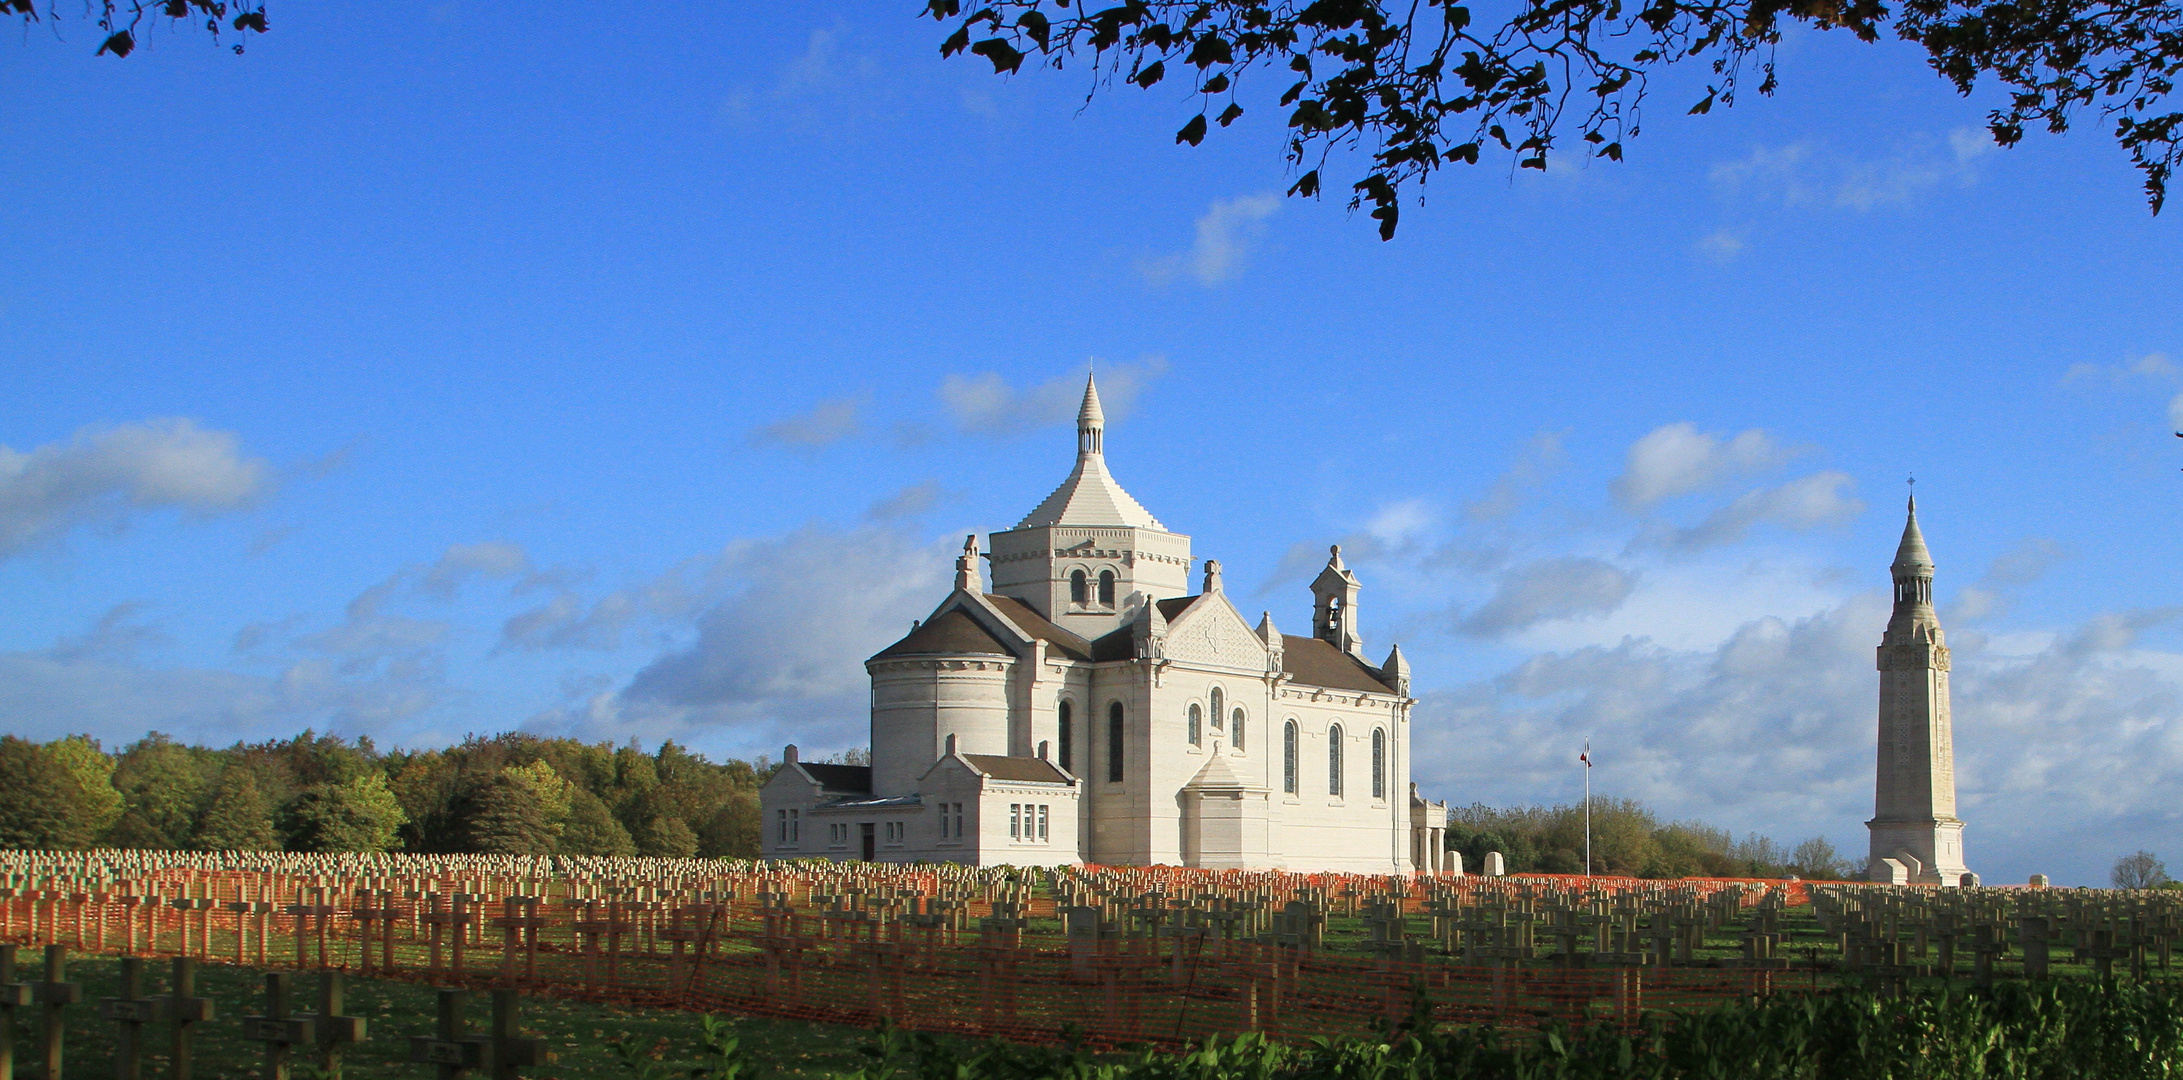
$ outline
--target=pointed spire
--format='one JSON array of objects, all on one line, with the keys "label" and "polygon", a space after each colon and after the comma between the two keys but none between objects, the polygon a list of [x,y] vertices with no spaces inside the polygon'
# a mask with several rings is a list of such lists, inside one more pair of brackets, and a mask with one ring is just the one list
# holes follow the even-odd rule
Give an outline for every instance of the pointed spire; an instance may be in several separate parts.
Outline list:
[{"label": "pointed spire", "polygon": [[1916,517],[1915,499],[1913,494],[1908,503],[1906,526],[1892,567],[1896,572],[1924,570],[1929,577],[1934,566]]},{"label": "pointed spire", "polygon": [[1088,375],[1085,393],[1078,417],[1079,456],[1103,456],[1103,437],[1104,417],[1093,376]]}]

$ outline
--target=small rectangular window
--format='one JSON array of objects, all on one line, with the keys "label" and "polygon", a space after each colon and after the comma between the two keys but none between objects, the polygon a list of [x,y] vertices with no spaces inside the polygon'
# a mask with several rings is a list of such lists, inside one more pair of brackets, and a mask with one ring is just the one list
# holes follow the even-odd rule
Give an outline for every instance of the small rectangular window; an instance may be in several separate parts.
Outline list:
[{"label": "small rectangular window", "polygon": [[1010,804],[1010,838],[1015,839],[1021,838],[1021,804]]},{"label": "small rectangular window", "polygon": [[791,809],[789,813],[789,839],[793,842],[800,842],[800,811]]},{"label": "small rectangular window", "polygon": [[1049,804],[1040,804],[1038,808],[1038,839],[1043,842],[1049,840]]}]

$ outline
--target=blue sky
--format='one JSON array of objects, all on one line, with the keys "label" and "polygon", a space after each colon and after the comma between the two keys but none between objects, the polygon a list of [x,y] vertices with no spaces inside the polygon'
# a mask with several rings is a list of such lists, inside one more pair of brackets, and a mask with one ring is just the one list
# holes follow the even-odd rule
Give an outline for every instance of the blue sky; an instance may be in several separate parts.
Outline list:
[{"label": "blue sky", "polygon": [[2115,855],[2173,844],[2183,757],[2183,660],[2174,511],[2183,481],[2183,288],[2175,214],[2154,219],[2099,120],[2001,152],[1979,138],[1986,100],[1956,98],[1904,48],[1801,33],[1783,45],[1781,95],[1686,118],[1689,83],[1664,82],[1628,160],[1512,177],[1505,161],[1439,175],[1389,244],[1335,201],[1290,201],[1271,108],[1189,150],[1171,135],[1196,110],[1177,89],[1084,97],[1080,71],[1002,79],[936,55],[940,33],[903,3],[657,12],[604,24],[593,8],[442,4],[422,10],[283,6],[242,56],[166,31],[125,62],[95,57],[81,22],[0,47],[0,156],[13,180],[0,223],[0,727],[42,738],[79,730],[119,743],[152,728],[216,743],[317,727],[413,746],[517,727],[596,739],[679,739],[720,755],[862,742],[862,660],[940,600],[961,535],[1011,525],[1067,473],[1075,388],[1094,362],[1110,395],[1109,461],[1131,493],[1227,568],[1231,592],[1293,631],[1308,622],[1308,570],[1339,540],[1362,575],[1368,647],[1401,641],[1421,687],[1417,775],[1435,797],[1500,804],[1573,798],[1575,745],[1595,738],[1599,790],[1643,798],[1670,815],[1860,850],[1870,809],[1873,659],[1907,474],[1915,472],[1956,665],[1957,744],[1971,865],[1993,880],[2101,881]]}]

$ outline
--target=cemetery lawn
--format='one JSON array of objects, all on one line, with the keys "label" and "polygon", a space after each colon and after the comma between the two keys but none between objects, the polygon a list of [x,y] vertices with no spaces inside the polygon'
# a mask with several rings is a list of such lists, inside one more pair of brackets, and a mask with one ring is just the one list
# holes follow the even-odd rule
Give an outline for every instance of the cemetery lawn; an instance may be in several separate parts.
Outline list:
[{"label": "cemetery lawn", "polygon": [[[538,1080],[635,1079],[610,1044],[627,1039],[656,1056],[653,1065],[682,1077],[693,1064],[702,1022],[695,1012],[627,1007],[546,997],[524,997],[520,1012],[523,1034],[543,1039],[548,1063],[523,1072]],[[347,1013],[368,1020],[367,1040],[343,1052],[344,1073],[353,1080],[434,1076],[433,1068],[408,1062],[408,1037],[433,1034],[436,1000],[434,988],[405,982],[369,980],[352,975],[344,983]],[[263,972],[206,962],[198,967],[197,995],[215,1001],[216,1018],[193,1029],[194,1076],[204,1080],[245,1080],[263,1075],[263,1045],[243,1039],[240,1017],[263,1013]],[[869,1060],[861,1051],[874,1037],[866,1028],[732,1016],[732,1030],[765,1078],[820,1078],[853,1071]],[[95,1019],[95,1002],[119,994],[118,963],[113,957],[70,956],[69,979],[82,985],[84,1005],[68,1009],[67,1072],[76,1077],[110,1076],[116,1041],[114,1024]],[[16,1010],[17,1075],[36,1075],[38,1008]],[[149,1025],[145,1077],[164,1076],[169,1025]],[[315,1011],[319,975],[303,971],[294,977],[291,1012]],[[145,994],[166,994],[170,961],[145,960]],[[489,1022],[489,994],[470,995],[470,1034],[483,1033]],[[34,960],[26,950],[22,977],[31,977]],[[315,1054],[298,1051],[292,1061],[315,1063]],[[298,1080],[314,1074],[298,1067]]]}]

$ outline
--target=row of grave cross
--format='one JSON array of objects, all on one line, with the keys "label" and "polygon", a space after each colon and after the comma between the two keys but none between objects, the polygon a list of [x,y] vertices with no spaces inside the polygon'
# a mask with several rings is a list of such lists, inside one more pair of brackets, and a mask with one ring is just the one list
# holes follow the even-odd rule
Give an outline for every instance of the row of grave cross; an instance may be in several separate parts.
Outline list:
[{"label": "row of grave cross", "polygon": [[[113,1080],[142,1080],[153,1024],[169,1024],[166,1076],[173,1080],[189,1080],[193,1069],[192,1038],[194,1026],[216,1019],[214,1002],[196,994],[197,960],[173,958],[169,994],[146,995],[144,959],[124,958],[119,961],[119,995],[98,1001],[98,1017],[117,1026]],[[367,1021],[346,1014],[343,973],[320,971],[316,1013],[291,1013],[292,973],[266,973],[262,1013],[241,1018],[245,1038],[264,1045],[263,1080],[291,1080],[298,1052],[315,1054],[314,1068],[325,1080],[342,1080],[342,1049],[367,1039]],[[410,1038],[410,1062],[436,1067],[440,1080],[456,1080],[474,1071],[494,1080],[515,1080],[519,1069],[542,1064],[542,1040],[519,1035],[516,992],[498,988],[492,992],[491,1026],[485,1033],[470,1033],[465,1022],[467,991],[438,990],[438,1023],[434,1034]],[[82,1002],[82,986],[67,979],[67,946],[45,946],[41,980],[0,982],[0,1080],[14,1080],[16,1011],[33,1007],[40,1009],[38,1061],[43,1080],[64,1080],[67,1007]],[[0,980],[14,979],[17,945],[0,944]]]},{"label": "row of grave cross", "polygon": [[1994,980],[2000,961],[2015,958],[2028,978],[2049,976],[2058,949],[2069,949],[2073,960],[2101,979],[2115,976],[2118,962],[2140,979],[2151,969],[2170,970],[2177,942],[2183,939],[2183,902],[2164,895],[2096,890],[2033,890],[2004,894],[1982,890],[1847,889],[1824,887],[1812,890],[1813,909],[1821,928],[1841,951],[1845,969],[1865,973],[1887,985],[1923,975],[1956,976],[1968,958],[1971,975],[1983,984]]}]

